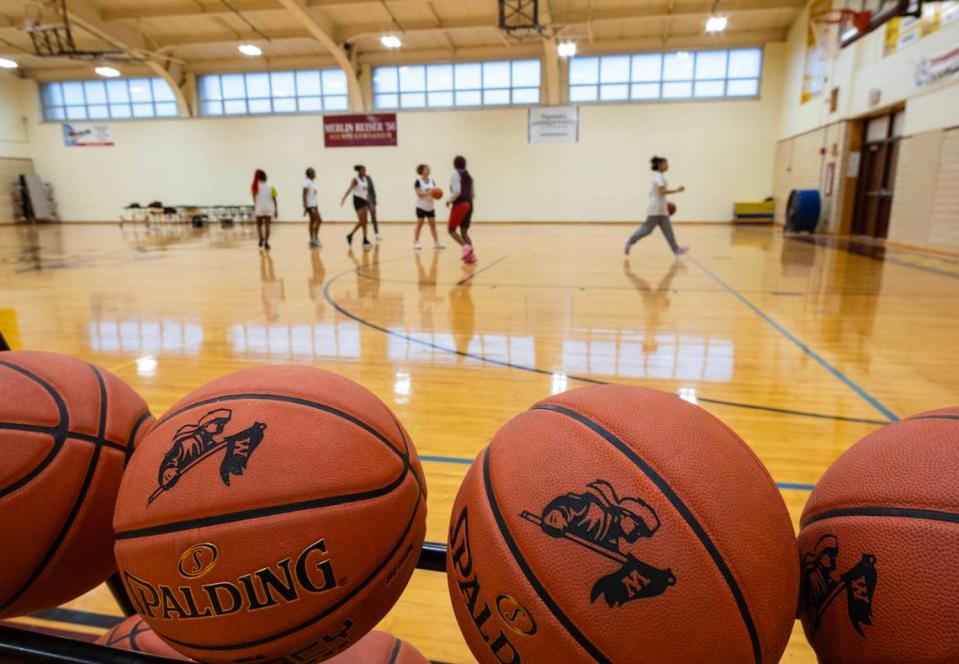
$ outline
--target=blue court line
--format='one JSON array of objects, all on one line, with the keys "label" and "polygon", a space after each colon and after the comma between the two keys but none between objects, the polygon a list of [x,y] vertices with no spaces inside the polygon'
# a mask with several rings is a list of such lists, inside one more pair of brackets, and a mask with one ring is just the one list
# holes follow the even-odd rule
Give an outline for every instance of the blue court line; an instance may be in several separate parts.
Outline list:
[{"label": "blue court line", "polygon": [[[428,462],[445,463],[471,466],[473,462],[472,459],[457,457],[438,456],[434,455],[420,455],[419,459],[424,462]],[[810,484],[790,482],[776,482],[776,486],[782,490],[813,491],[814,485]]]},{"label": "blue court line", "polygon": [[[337,302],[330,293],[333,283],[342,277],[352,273],[374,280],[378,279],[362,274],[360,268],[353,268],[340,273],[331,278],[324,286],[324,298],[336,311],[360,324],[390,336],[428,348],[495,365],[545,376],[551,376],[558,372],[570,380],[595,385],[610,384],[606,381],[523,365],[446,347],[378,325],[351,312]],[[855,423],[884,425],[888,420],[883,420],[835,415],[722,400],[698,395],[698,401],[706,403],[779,414]]]},{"label": "blue court line", "polygon": [[[786,240],[804,243],[873,260],[890,263],[895,265],[926,272],[954,279],[959,279],[959,273],[931,266],[916,264],[887,254],[891,251],[888,247],[882,247],[883,255],[879,256],[868,252],[870,248],[879,248],[868,245],[858,245],[863,247],[863,251],[857,251],[852,247],[856,246],[853,240],[830,240],[816,236],[808,237],[792,237],[786,236]],[[899,252],[933,260],[939,260],[945,263],[955,263],[955,261],[939,256],[904,250],[894,249]]]},{"label": "blue court line", "polygon": [[728,284],[712,271],[690,255],[688,259],[692,262],[732,295],[749,308],[766,322],[834,376],[855,392],[875,409],[891,421],[898,421],[899,417],[877,399],[791,333],[783,326],[733,287]]}]

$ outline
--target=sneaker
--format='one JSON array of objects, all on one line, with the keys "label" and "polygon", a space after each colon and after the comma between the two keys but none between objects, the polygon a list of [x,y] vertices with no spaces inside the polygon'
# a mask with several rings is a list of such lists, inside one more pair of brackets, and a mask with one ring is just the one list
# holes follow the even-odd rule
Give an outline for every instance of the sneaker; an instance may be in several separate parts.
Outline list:
[{"label": "sneaker", "polygon": [[318,241],[313,239],[310,239],[308,243],[310,245],[308,246],[314,247],[318,246]]},{"label": "sneaker", "polygon": [[383,240],[383,238],[381,234],[377,233],[374,236],[375,240],[378,242],[384,241]]},{"label": "sneaker", "polygon": [[315,246],[319,248],[323,247],[323,243],[320,239],[316,239],[315,242]]},{"label": "sneaker", "polygon": [[351,233],[346,235],[346,239],[349,246],[352,246],[352,242],[353,236]]},{"label": "sneaker", "polygon": [[464,260],[468,257],[472,250],[472,247],[469,245],[462,245],[461,256]]},{"label": "sneaker", "polygon": [[624,245],[624,254],[629,257],[632,246],[633,246],[628,239],[627,239]]},{"label": "sneaker", "polygon": [[258,246],[261,247],[263,247],[264,243],[264,241],[261,237],[259,240]]},{"label": "sneaker", "polygon": [[363,248],[364,250],[368,250],[373,246],[371,242],[368,241],[368,239],[364,238],[363,244]]},{"label": "sneaker", "polygon": [[463,262],[469,264],[475,264],[478,260],[475,254],[471,253],[470,254],[466,256],[463,258]]},{"label": "sneaker", "polygon": [[433,245],[434,250],[442,250],[446,249],[446,246],[438,242]]},{"label": "sneaker", "polygon": [[688,252],[689,251],[689,247],[681,247],[674,251],[674,255],[680,256]]},{"label": "sneaker", "polygon": [[263,248],[266,250],[270,250],[270,246],[268,242],[264,241],[264,243]]},{"label": "sneaker", "polygon": [[413,249],[416,251],[420,251],[422,248],[422,246],[420,242],[416,241],[413,245]]}]

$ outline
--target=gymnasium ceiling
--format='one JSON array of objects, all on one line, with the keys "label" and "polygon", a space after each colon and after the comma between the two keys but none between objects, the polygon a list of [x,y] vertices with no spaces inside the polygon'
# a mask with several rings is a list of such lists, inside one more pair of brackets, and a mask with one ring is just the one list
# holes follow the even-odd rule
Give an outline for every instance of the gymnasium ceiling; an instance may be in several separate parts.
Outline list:
[{"label": "gymnasium ceiling", "polygon": [[[497,0],[66,0],[79,49],[132,49],[141,57],[182,72],[207,72],[335,66],[331,48],[347,49],[355,65],[500,57],[536,57],[543,53],[543,37],[509,38],[499,30]],[[755,45],[784,40],[787,30],[805,4],[805,0],[719,0],[718,13],[730,19],[725,33],[707,36],[703,27],[715,2],[711,0],[540,0],[540,21],[555,39],[577,41],[580,53],[617,52],[730,45]],[[60,58],[43,58],[32,55],[31,40],[22,29],[25,19],[50,3],[43,0],[3,0],[0,4],[0,57],[15,58],[28,78],[48,79],[92,76],[91,63]],[[251,43],[263,48],[264,57],[249,58],[237,53],[238,44]],[[389,52],[378,41],[385,32],[401,37],[403,47]],[[124,74],[142,73],[150,68],[142,64],[123,64]],[[41,23],[54,17],[47,8]]]}]

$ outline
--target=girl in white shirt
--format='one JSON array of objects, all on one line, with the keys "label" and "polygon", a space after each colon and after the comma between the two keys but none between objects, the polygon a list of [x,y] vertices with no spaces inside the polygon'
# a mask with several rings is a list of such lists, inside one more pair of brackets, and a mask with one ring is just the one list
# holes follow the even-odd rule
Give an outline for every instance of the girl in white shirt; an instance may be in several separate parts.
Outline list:
[{"label": "girl in white shirt", "polygon": [[314,169],[311,167],[306,170],[306,178],[303,184],[302,195],[304,214],[309,216],[309,245],[315,247],[321,247],[322,244],[318,237],[319,230],[322,220],[318,208],[318,194],[315,179],[316,174]]},{"label": "girl in white shirt", "polygon": [[369,182],[366,176],[366,168],[362,165],[355,165],[354,169],[356,173],[351,182],[341,201],[341,207],[352,192],[354,208],[358,219],[357,223],[346,237],[348,244],[352,245],[353,236],[358,229],[362,229],[363,235],[363,248],[368,249],[372,246],[367,237],[367,226],[369,211],[369,197],[370,193]]},{"label": "girl in white shirt", "polygon": [[259,246],[267,250],[270,249],[269,241],[271,220],[277,217],[277,194],[275,188],[268,182],[266,173],[260,169],[256,169],[251,189],[254,206],[254,212],[259,240]]},{"label": "girl in white shirt", "polygon": [[670,219],[669,204],[666,199],[667,195],[678,193],[685,191],[683,186],[670,190],[663,174],[668,170],[669,166],[667,158],[654,156],[651,160],[651,167],[653,172],[647,208],[647,219],[626,241],[624,248],[625,255],[629,255],[633,245],[641,239],[649,234],[659,225],[670,247],[675,255],[682,255],[688,251],[688,247],[680,247],[676,241]]},{"label": "girl in white shirt", "polygon": [[435,202],[433,194],[437,184],[431,177],[430,165],[424,164],[417,165],[416,171],[419,176],[414,183],[414,191],[417,199],[415,209],[417,221],[415,231],[413,249],[419,251],[422,247],[419,240],[423,224],[428,221],[431,234],[434,241],[434,249],[445,249],[444,245],[439,242],[436,227]]}]

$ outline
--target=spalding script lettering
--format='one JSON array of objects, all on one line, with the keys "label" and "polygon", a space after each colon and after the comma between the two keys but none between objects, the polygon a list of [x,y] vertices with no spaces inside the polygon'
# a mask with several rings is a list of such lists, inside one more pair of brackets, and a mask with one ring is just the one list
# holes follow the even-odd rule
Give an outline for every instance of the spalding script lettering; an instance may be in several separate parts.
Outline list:
[{"label": "spalding script lettering", "polygon": [[473,560],[470,549],[468,523],[468,511],[465,507],[459,516],[455,526],[450,534],[450,551],[451,565],[456,574],[457,585],[466,602],[466,606],[473,621],[483,640],[487,643],[497,660],[503,664],[522,664],[522,659],[519,652],[503,631],[502,626],[486,625],[492,616],[495,622],[501,622],[496,616],[485,599],[480,602],[481,589],[480,582],[473,569]]},{"label": "spalding script lettering", "polygon": [[322,539],[303,549],[293,564],[292,558],[284,558],[272,566],[256,570],[232,580],[206,583],[196,589],[190,585],[173,587],[144,580],[127,571],[122,574],[130,596],[138,613],[149,618],[159,617],[165,620],[188,620],[235,614],[241,610],[257,611],[284,603],[299,601],[301,593],[319,594],[335,588],[337,584],[332,562],[327,554],[326,541]]}]

